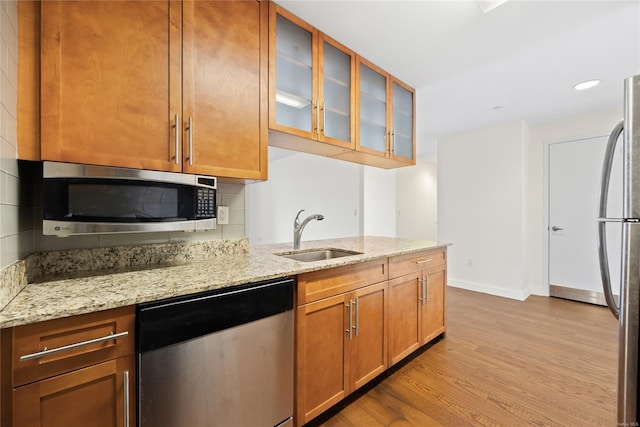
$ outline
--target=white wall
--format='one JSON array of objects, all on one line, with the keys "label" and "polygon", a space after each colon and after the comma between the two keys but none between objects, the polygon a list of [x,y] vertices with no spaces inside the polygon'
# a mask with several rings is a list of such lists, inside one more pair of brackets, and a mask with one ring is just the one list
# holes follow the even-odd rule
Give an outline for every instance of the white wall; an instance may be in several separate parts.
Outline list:
[{"label": "white wall", "polygon": [[[454,243],[449,250],[449,284],[498,295],[521,299],[531,294],[548,295],[547,266],[547,217],[545,153],[549,143],[579,139],[608,134],[622,116],[621,108],[582,115],[530,126],[523,122],[514,122],[443,138],[438,143],[438,241]],[[470,257],[473,266],[465,265]]]},{"label": "white wall", "polygon": [[396,237],[396,231],[397,175],[395,169],[388,170],[366,166],[362,166],[363,180],[362,178],[363,203],[362,214],[363,228],[363,235]]},{"label": "white wall", "polygon": [[436,241],[438,237],[437,232],[437,168],[435,164],[418,159],[415,166],[401,168],[397,170],[397,237],[402,238],[429,240]]},{"label": "white wall", "polygon": [[293,242],[293,221],[298,210],[305,209],[301,217],[317,213],[324,215],[324,221],[309,223],[303,232],[302,241],[363,235],[396,236],[396,171],[380,169],[334,159],[272,147],[269,147],[269,181],[246,185],[247,220],[247,236],[251,244],[261,244]]},{"label": "white wall", "polygon": [[524,195],[524,157],[528,130],[525,122],[517,121],[497,126],[443,138],[438,145],[438,240],[453,243],[449,250],[448,267],[449,284],[465,288],[523,300],[529,294],[525,280]]},{"label": "white wall", "polygon": [[315,213],[324,215],[324,221],[312,221],[306,227],[302,236],[302,241],[360,235],[362,231],[361,218],[361,182],[363,178],[360,165],[313,155],[269,147],[269,181],[250,184],[246,186],[247,219],[247,236],[251,244],[263,244],[289,242],[293,242],[293,222],[297,212],[304,208],[301,218]]}]

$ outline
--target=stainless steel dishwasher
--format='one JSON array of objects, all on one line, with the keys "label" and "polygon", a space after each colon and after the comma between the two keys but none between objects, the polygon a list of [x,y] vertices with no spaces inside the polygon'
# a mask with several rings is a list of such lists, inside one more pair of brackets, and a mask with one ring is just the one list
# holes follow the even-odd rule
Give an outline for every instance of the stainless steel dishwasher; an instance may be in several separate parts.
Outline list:
[{"label": "stainless steel dishwasher", "polygon": [[149,303],[139,304],[137,311],[138,386],[138,426],[143,427],[203,427],[218,426],[267,427],[292,425],[293,403],[293,279],[286,278],[245,285]]}]

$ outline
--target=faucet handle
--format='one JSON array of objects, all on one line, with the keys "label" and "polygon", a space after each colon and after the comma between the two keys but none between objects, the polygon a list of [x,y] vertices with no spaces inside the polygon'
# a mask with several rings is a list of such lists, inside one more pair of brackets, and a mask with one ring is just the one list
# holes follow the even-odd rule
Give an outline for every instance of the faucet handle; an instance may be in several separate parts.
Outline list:
[{"label": "faucet handle", "polygon": [[300,209],[302,210],[299,210],[294,220],[294,226],[300,225],[299,224],[299,217],[302,212],[304,212],[304,209]]}]

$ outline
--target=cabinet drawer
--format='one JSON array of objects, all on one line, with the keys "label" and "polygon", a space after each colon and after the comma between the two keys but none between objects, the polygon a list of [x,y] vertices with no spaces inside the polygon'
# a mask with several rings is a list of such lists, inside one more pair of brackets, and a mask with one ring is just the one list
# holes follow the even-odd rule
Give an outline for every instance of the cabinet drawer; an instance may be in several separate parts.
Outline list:
[{"label": "cabinet drawer", "polygon": [[297,304],[300,305],[315,301],[357,289],[386,280],[388,277],[387,259],[383,259],[355,264],[298,275],[298,281]]},{"label": "cabinet drawer", "polygon": [[438,267],[446,265],[446,248],[442,248],[433,250],[423,251],[389,258],[389,277],[390,279],[398,277],[418,271],[429,269],[434,267]]},{"label": "cabinet drawer", "polygon": [[135,306],[121,308],[20,326],[13,329],[13,341],[12,360],[14,369],[13,386],[15,387],[63,373],[120,357],[134,354],[135,314]]}]

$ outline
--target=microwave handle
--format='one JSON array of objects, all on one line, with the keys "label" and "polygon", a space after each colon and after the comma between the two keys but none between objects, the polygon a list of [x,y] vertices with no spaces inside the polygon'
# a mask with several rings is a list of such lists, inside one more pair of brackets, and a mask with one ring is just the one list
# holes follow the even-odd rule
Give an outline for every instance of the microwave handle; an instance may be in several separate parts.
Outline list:
[{"label": "microwave handle", "polygon": [[193,231],[216,230],[217,222],[215,218],[205,218],[193,220],[141,223],[107,223],[43,220],[43,235],[54,235],[63,237],[77,235],[120,233],[162,232],[179,231]]}]

